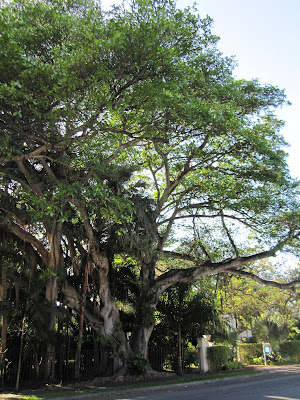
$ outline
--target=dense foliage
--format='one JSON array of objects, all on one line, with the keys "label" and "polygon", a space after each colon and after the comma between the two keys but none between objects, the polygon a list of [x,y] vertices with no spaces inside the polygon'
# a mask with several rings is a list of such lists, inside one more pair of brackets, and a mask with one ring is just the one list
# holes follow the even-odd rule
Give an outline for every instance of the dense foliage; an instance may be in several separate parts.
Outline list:
[{"label": "dense foliage", "polygon": [[245,343],[239,345],[239,351],[240,357],[242,362],[246,364],[253,364],[253,359],[256,358],[263,357],[263,350],[262,343]]},{"label": "dense foliage", "polygon": [[288,357],[295,362],[299,362],[300,360],[300,342],[299,340],[295,340],[293,341],[285,341],[281,342],[279,348],[280,352],[283,356],[288,358]]},{"label": "dense foliage", "polygon": [[[284,150],[285,142],[280,133],[282,123],[274,114],[274,109],[286,103],[284,92],[274,86],[233,78],[234,59],[224,57],[217,48],[218,38],[212,34],[210,18],[201,19],[190,10],[178,10],[173,2],[164,0],[132,1],[128,7],[117,7],[105,14],[93,0],[18,0],[6,2],[0,10],[0,195],[2,338],[2,352],[7,348],[7,335],[14,335],[13,323],[18,322],[22,339],[35,334],[38,320],[40,348],[33,351],[45,355],[45,378],[53,377],[55,366],[50,357],[58,345],[59,327],[63,336],[65,318],[76,327],[76,370],[79,371],[81,346],[87,334],[109,343],[125,372],[129,358],[137,354],[147,355],[148,342],[155,322],[154,311],[161,295],[172,285],[223,273],[252,275],[251,267],[256,261],[273,256],[279,251],[298,254],[299,220],[298,184],[289,175]],[[297,281],[277,284],[282,288],[295,288]],[[54,340],[43,341],[44,332]]]},{"label": "dense foliage", "polygon": [[207,356],[210,368],[213,371],[217,371],[221,370],[223,366],[225,366],[228,361],[229,351],[229,347],[225,346],[223,346],[218,345],[218,346],[207,347]]}]

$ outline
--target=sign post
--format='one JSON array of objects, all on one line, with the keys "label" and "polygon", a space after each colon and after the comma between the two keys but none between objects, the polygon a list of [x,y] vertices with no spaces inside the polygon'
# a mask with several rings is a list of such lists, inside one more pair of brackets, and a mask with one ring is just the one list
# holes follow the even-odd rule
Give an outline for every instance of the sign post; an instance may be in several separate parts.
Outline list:
[{"label": "sign post", "polygon": [[271,348],[270,344],[267,343],[263,343],[263,352],[265,365],[267,365],[267,361],[266,356],[267,354],[271,354]]}]

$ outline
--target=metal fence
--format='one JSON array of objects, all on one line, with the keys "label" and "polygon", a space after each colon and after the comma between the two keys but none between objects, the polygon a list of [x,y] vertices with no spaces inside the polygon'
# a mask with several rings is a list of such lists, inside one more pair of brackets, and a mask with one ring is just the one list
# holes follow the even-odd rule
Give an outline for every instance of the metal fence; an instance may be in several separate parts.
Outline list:
[{"label": "metal fence", "polygon": [[[41,385],[45,381],[44,374],[46,362],[50,363],[53,371],[52,382],[61,383],[65,383],[75,381],[75,358],[76,350],[65,350],[63,347],[60,352],[47,354],[47,356],[29,355],[23,358],[20,371],[20,387],[33,387]],[[76,378],[81,380],[90,379],[97,377],[111,376],[117,371],[118,367],[116,360],[110,356],[111,351],[100,349],[98,350],[82,350],[80,360],[80,365],[79,378]],[[1,379],[2,383],[2,387],[9,388],[14,387],[17,379],[19,359],[10,356],[10,359],[5,358]]]},{"label": "metal fence", "polygon": [[[118,359],[114,358],[110,349],[82,350],[81,352],[79,378],[75,378],[75,360],[76,350],[63,347],[62,345],[60,352],[52,353],[46,355],[28,354],[23,357],[20,370],[20,375],[19,380],[21,388],[33,388],[45,383],[45,363],[50,363],[53,374],[50,380],[54,383],[66,384],[78,380],[89,380],[95,377],[106,377],[111,376],[119,370]],[[3,388],[15,388],[19,363],[18,354],[13,355],[9,354],[9,360],[4,353],[3,355],[5,359],[0,377]],[[170,353],[168,347],[151,347],[148,351],[148,357],[151,367],[155,370],[160,372],[163,371],[168,363],[168,357]]]},{"label": "metal fence", "polygon": [[[45,383],[45,364],[50,362],[53,373],[51,378],[51,382],[63,384],[73,382],[76,380],[85,380],[92,379],[96,377],[104,377],[111,376],[118,370],[119,366],[116,358],[112,357],[112,352],[108,349],[81,350],[79,378],[75,378],[75,360],[76,350],[66,348],[62,346],[61,351],[42,355],[32,354],[28,354],[23,357],[20,370],[20,387],[24,388],[28,387],[33,388]],[[14,357],[11,353],[8,358],[6,354],[3,354],[4,360],[0,378],[3,388],[15,388],[18,372],[18,353]],[[148,352],[148,357],[151,367],[155,370],[160,372],[164,370],[169,353],[169,349],[165,347],[151,347]]]}]

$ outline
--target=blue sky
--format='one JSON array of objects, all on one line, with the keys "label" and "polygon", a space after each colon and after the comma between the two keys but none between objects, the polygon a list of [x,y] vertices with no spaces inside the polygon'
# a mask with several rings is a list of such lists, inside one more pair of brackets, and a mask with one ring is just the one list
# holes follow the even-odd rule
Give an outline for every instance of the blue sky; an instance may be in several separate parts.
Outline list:
[{"label": "blue sky", "polygon": [[[214,20],[214,33],[220,36],[219,48],[227,55],[235,55],[239,65],[235,72],[236,76],[248,79],[257,78],[263,83],[269,83],[286,90],[288,100],[293,104],[276,111],[278,117],[287,122],[282,132],[286,139],[290,144],[288,151],[289,155],[288,159],[292,176],[300,178],[300,58],[300,0],[199,0],[197,3],[199,14],[203,16],[210,15]],[[193,3],[180,1],[176,4],[181,8]]]},{"label": "blue sky", "polygon": [[[235,55],[239,65],[234,73],[237,77],[247,79],[258,78],[261,83],[268,83],[285,89],[288,99],[292,104],[276,111],[279,118],[287,122],[282,132],[290,146],[287,150],[289,154],[288,160],[292,176],[300,178],[300,120],[300,0],[199,0],[195,3],[201,17],[210,16],[214,19],[213,33],[220,36],[219,49],[227,56]],[[194,0],[178,0],[177,4],[180,9],[194,4]],[[102,0],[102,5],[107,10],[111,4],[122,2],[118,0]]]}]

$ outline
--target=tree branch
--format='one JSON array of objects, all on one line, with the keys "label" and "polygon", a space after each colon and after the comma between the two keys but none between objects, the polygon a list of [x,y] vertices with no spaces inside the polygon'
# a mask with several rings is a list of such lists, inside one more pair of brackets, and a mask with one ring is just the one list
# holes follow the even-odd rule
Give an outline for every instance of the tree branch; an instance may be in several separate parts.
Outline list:
[{"label": "tree branch", "polygon": [[162,255],[165,257],[172,257],[177,259],[182,260],[188,261],[195,262],[195,258],[189,255],[178,253],[173,251],[163,250]]},{"label": "tree branch", "polygon": [[36,248],[39,253],[46,264],[47,264],[48,260],[48,252],[45,248],[42,242],[41,242],[37,239],[30,233],[24,229],[21,228],[16,224],[6,219],[4,219],[0,222],[5,226],[20,239],[28,243],[29,243]]},{"label": "tree branch", "polygon": [[232,247],[237,258],[239,258],[239,253],[237,248],[235,244],[227,227],[225,223],[224,217],[223,210],[220,210],[220,213],[222,225],[224,229]]},{"label": "tree branch", "polygon": [[[71,308],[80,314],[80,307],[82,299],[80,295],[73,286],[72,286],[65,280],[62,286],[62,292],[64,296],[63,304]],[[94,329],[98,333],[104,335],[104,325],[102,321],[91,313],[85,307],[84,314],[84,318],[88,323],[90,327]]]},{"label": "tree branch", "polygon": [[40,197],[43,197],[43,192],[38,185],[36,185],[33,181],[31,176],[29,172],[22,161],[20,160],[16,160],[16,163],[20,171],[25,177],[28,183],[34,192],[34,193]]},{"label": "tree branch", "polygon": [[135,138],[125,143],[120,143],[118,147],[110,157],[108,157],[107,161],[110,162],[114,160],[118,155],[120,151],[127,148],[132,147],[138,143],[143,139],[140,138]]},{"label": "tree branch", "polygon": [[236,276],[245,277],[253,280],[257,282],[266,286],[276,287],[280,289],[287,290],[289,291],[298,297],[300,297],[300,293],[295,292],[295,286],[299,284],[300,284],[300,279],[297,279],[287,283],[282,283],[270,280],[263,279],[256,275],[250,272],[241,270],[236,270],[228,268],[226,272]]},{"label": "tree branch", "polygon": [[[278,243],[272,248],[267,251],[258,253],[248,256],[235,258],[215,263],[208,261],[199,266],[183,269],[176,269],[170,270],[158,277],[154,282],[150,290],[152,296],[157,299],[167,288],[178,282],[187,282],[199,279],[202,277],[216,274],[229,271],[227,270],[235,269],[262,259],[268,258],[276,255],[276,252],[284,246],[289,239],[290,234],[286,239]],[[194,262],[198,262],[197,261],[194,257]]]}]

